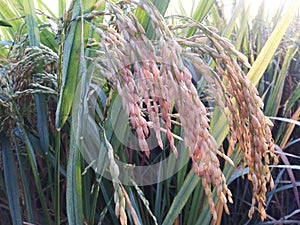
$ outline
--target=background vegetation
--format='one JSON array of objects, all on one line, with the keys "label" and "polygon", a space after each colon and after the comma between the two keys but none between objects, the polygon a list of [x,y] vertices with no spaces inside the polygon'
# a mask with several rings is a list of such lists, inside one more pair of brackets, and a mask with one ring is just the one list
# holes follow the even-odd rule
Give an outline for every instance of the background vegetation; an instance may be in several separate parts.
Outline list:
[{"label": "background vegetation", "polygon": [[[85,62],[88,69],[91,61],[86,62],[80,52],[84,51],[86,58],[96,57],[95,53],[88,50],[93,47],[89,38],[97,38],[91,20],[103,25],[103,14],[96,14],[95,8],[100,12],[106,5],[93,0],[73,1],[69,9],[65,8],[65,1],[59,1],[58,16],[41,0],[35,2],[28,0],[0,0],[0,24],[1,28],[0,53],[0,146],[1,152],[0,171],[0,222],[6,224],[119,224],[120,220],[115,213],[115,205],[114,192],[116,184],[102,177],[89,167],[72,143],[70,111],[79,74],[90,74],[81,67]],[[264,113],[275,123],[272,130],[276,152],[279,156],[279,164],[271,165],[275,188],[266,194],[266,220],[261,221],[257,208],[252,218],[248,218],[248,211],[251,207],[252,183],[247,179],[248,167],[243,167],[242,154],[240,148],[232,149],[229,144],[229,139],[225,116],[219,110],[215,110],[211,117],[210,132],[234,163],[235,167],[223,161],[221,167],[233,196],[233,204],[229,204],[230,215],[223,213],[223,205],[217,198],[217,193],[213,191],[217,212],[217,224],[300,224],[300,201],[299,196],[300,176],[299,172],[300,114],[299,99],[300,95],[299,32],[299,5],[297,1],[286,6],[283,2],[274,13],[267,12],[269,7],[263,1],[254,16],[251,12],[251,5],[242,0],[232,2],[230,17],[224,15],[229,4],[225,1],[207,0],[194,1],[191,13],[183,7],[184,1],[151,1],[165,17],[166,24],[175,26],[180,23],[180,18],[170,15],[179,14],[181,19],[188,17],[205,25],[221,36],[229,39],[236,49],[246,55],[251,65],[251,70],[240,63],[241,68],[258,90],[264,102]],[[199,177],[193,171],[189,162],[177,173],[169,179],[156,184],[145,186],[125,186],[126,191],[119,190],[121,194],[127,193],[126,202],[132,205],[126,209],[129,224],[137,224],[136,219],[142,224],[209,224],[213,223],[207,198]],[[144,155],[130,155],[117,140],[109,124],[104,124],[108,141],[114,149],[116,156],[125,161],[133,158],[136,164],[145,165],[155,162],[155,158],[168,157],[168,143],[165,151],[151,153],[151,158],[147,159]],[[98,81],[103,91],[99,95],[103,97],[100,110],[107,121],[118,113],[111,110],[109,102],[117,98],[116,90],[112,89],[110,83],[103,79]],[[142,10],[132,10],[145,29],[148,38],[152,38],[154,33],[151,22]],[[190,37],[196,31],[192,26],[179,31],[179,36]],[[201,93],[203,79],[194,77],[200,96],[205,98],[206,93]],[[209,65],[214,68],[214,62],[207,58]],[[82,18],[80,7],[83,3],[84,13]],[[180,136],[180,129],[172,131]],[[173,5],[178,3],[178,7],[174,10]]]}]

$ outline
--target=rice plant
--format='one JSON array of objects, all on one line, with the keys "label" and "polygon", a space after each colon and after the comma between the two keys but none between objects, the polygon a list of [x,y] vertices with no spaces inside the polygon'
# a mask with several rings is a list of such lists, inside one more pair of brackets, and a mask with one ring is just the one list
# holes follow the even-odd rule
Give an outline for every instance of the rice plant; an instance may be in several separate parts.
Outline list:
[{"label": "rice plant", "polygon": [[[186,12],[181,4],[181,15],[166,13],[172,6],[173,1],[128,0],[116,1],[74,0],[67,9],[63,0],[59,5],[59,18],[40,0],[35,7],[33,2],[25,0],[7,2],[3,0],[0,4],[10,6],[5,10],[1,10],[1,66],[0,119],[1,160],[0,187],[1,206],[0,220],[7,224],[245,224],[297,222],[298,207],[286,208],[284,198],[279,197],[281,193],[291,193],[299,207],[297,174],[292,170],[299,168],[288,158],[297,159],[297,152],[284,152],[299,142],[298,120],[300,115],[299,104],[299,70],[297,62],[299,58],[299,13],[297,3],[292,4],[284,10],[282,6],[270,21],[264,12],[266,6],[262,5],[255,19],[246,16],[251,7],[242,0],[235,4],[231,20],[226,21],[224,4],[220,1],[194,1],[193,12]],[[276,214],[276,205],[281,205],[280,218]],[[284,184],[286,178],[292,184]]]}]

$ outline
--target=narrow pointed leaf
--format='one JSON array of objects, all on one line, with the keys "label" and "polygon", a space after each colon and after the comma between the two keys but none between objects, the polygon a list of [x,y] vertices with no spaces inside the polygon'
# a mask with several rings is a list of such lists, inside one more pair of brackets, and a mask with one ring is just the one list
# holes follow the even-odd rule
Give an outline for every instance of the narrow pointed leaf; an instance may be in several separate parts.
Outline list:
[{"label": "narrow pointed leaf", "polygon": [[193,170],[191,170],[187,176],[181,188],[181,190],[185,190],[184,191],[180,191],[176,196],[174,200],[162,225],[166,225],[173,224],[175,220],[185,205],[188,199],[197,185],[200,180],[200,178],[195,174]]},{"label": "narrow pointed leaf", "polygon": [[[202,0],[200,1],[199,1],[196,9],[193,14],[193,16],[192,18],[199,22],[203,22],[201,21],[206,17],[213,6],[215,4],[216,0]],[[195,28],[190,28],[187,34],[188,37],[194,34],[195,30]]]},{"label": "narrow pointed leaf", "polygon": [[2,145],[1,143],[2,154],[2,158],[4,173],[5,186],[7,195],[12,222],[13,225],[17,225],[22,224],[21,212],[20,203],[20,197],[17,172],[16,169],[14,158],[10,145],[8,137],[2,133],[1,132],[0,138]]},{"label": "narrow pointed leaf", "polygon": [[83,223],[82,219],[83,211],[82,206],[83,208],[82,197],[82,191],[81,176],[80,153],[78,150],[76,142],[72,136],[71,138],[71,145],[68,162],[67,169],[67,191],[66,195],[67,207],[68,223],[74,225],[82,225]]},{"label": "narrow pointed leaf", "polygon": [[66,0],[58,0],[58,16],[61,17],[63,16],[64,12],[66,9]]},{"label": "narrow pointed leaf", "polygon": [[289,7],[286,13],[282,18],[278,24],[273,32],[255,61],[252,67],[248,73],[247,75],[255,86],[259,81],[267,67],[269,63],[273,57],[282,39],[299,7],[299,3],[295,0]]},{"label": "narrow pointed leaf", "polygon": [[13,141],[16,149],[16,153],[18,160],[19,168],[22,181],[22,183],[24,194],[26,207],[27,217],[27,221],[31,223],[34,223],[34,212],[32,204],[32,195],[29,183],[29,181],[28,177],[25,172],[24,167],[22,163],[22,158],[19,147],[16,140],[16,137],[13,137]]},{"label": "narrow pointed leaf", "polygon": [[[81,39],[81,32],[83,32],[83,43],[86,44],[89,34],[90,26],[85,23],[82,30],[81,26],[81,22],[76,19],[80,16],[80,2],[76,1],[72,10],[72,21],[69,26],[68,32],[64,41],[64,49],[62,63],[62,83],[60,91],[60,96],[56,113],[56,128],[60,130],[65,123],[67,119],[71,109],[78,80],[80,79],[80,64],[84,64],[86,61],[81,61],[80,57]],[[84,5],[86,9],[92,9],[92,7],[95,2],[95,0],[84,1]]]},{"label": "narrow pointed leaf", "polygon": [[24,127],[23,129],[22,125],[19,125],[19,127],[21,131],[24,142],[25,143],[28,156],[28,157],[32,171],[33,176],[35,181],[35,183],[39,196],[40,201],[43,211],[43,213],[45,217],[46,224],[50,225],[51,223],[50,215],[49,214],[49,210],[46,203],[45,196],[43,192],[41,181],[40,177],[39,176],[36,160],[32,143],[31,143],[27,133],[26,133]]},{"label": "narrow pointed leaf", "polygon": [[6,33],[5,38],[11,41],[14,36],[15,29],[18,28],[20,27],[24,19],[12,20],[11,19],[20,17],[21,16],[19,12],[18,14],[17,6],[18,7],[22,6],[15,1],[10,1],[0,0],[0,8],[6,10],[1,10],[0,13],[0,18],[5,21],[9,21],[9,23],[14,29],[5,29],[1,31],[4,33]]},{"label": "narrow pointed leaf", "polygon": [[[60,93],[60,97],[58,103],[56,114],[56,128],[61,129],[67,119],[70,112],[75,91],[77,78],[78,68],[78,57],[80,41],[80,27],[77,20],[70,24],[69,32],[66,36],[64,47],[63,57],[62,62],[63,62],[62,69],[62,83]],[[80,11],[80,7],[79,2],[73,7],[73,13],[72,20],[79,16]]]},{"label": "narrow pointed leaf", "polygon": [[265,113],[267,115],[276,115],[279,109],[284,86],[284,82],[286,78],[287,74],[291,61],[298,50],[294,48],[289,48],[285,55],[284,61],[278,76],[273,90],[266,106]]},{"label": "narrow pointed leaf", "polygon": [[3,20],[0,20],[0,26],[8,27],[12,27],[13,26],[9,23]]},{"label": "narrow pointed leaf", "polygon": [[[139,8],[138,8],[136,12],[136,16],[138,19],[140,23],[145,29],[147,37],[152,38],[154,34],[152,26],[148,16],[144,11]],[[169,5],[170,1],[171,0],[160,1],[162,0],[148,0],[153,3],[154,6],[158,9],[162,16],[164,16]]]},{"label": "narrow pointed leaf", "polygon": [[[40,141],[43,152],[45,153],[48,151],[49,145],[49,140],[48,125],[47,121],[48,121],[47,109],[46,96],[43,94],[37,94],[35,95],[35,99],[37,114],[37,123]],[[28,32],[29,42],[30,46],[40,46],[40,38],[39,31],[37,23],[37,19],[35,9],[34,2],[29,0],[23,0],[24,12],[25,12],[26,24]]]},{"label": "narrow pointed leaf", "polygon": [[38,27],[36,17],[35,9],[34,5],[34,1],[27,0],[23,0],[24,11],[25,13],[26,24],[28,32],[29,40],[29,44],[32,46],[39,46],[40,44],[40,39]]},{"label": "narrow pointed leaf", "polygon": [[60,136],[60,131],[57,131],[55,142],[55,183],[54,181],[55,188],[55,207],[54,205],[55,213],[55,224],[58,225],[60,224],[60,185],[60,146],[60,140],[61,134]]},{"label": "narrow pointed leaf", "polygon": [[291,110],[291,109],[294,105],[300,98],[300,82],[299,82],[297,87],[296,88],[293,92],[292,96],[289,101],[287,107],[286,112],[287,110],[287,112]]}]

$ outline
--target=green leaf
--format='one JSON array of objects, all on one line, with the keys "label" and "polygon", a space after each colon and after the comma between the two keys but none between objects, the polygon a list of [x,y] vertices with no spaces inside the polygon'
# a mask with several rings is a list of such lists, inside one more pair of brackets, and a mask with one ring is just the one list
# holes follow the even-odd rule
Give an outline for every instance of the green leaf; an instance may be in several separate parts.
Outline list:
[{"label": "green leaf", "polygon": [[183,208],[188,200],[188,199],[197,185],[200,180],[200,178],[195,174],[193,170],[191,170],[187,176],[179,192],[174,199],[166,217],[162,225],[168,225],[173,224],[175,220],[180,213]]},{"label": "green leaf", "polygon": [[83,223],[82,219],[83,213],[83,208],[82,195],[81,172],[80,157],[80,153],[78,150],[78,146],[76,142],[75,138],[73,134],[71,134],[71,138],[70,149],[67,167],[67,189],[66,194],[67,212],[68,220],[69,224],[76,225],[82,225]]},{"label": "green leaf", "polygon": [[21,16],[17,9],[18,7],[22,7],[16,0],[8,1],[4,0],[0,0],[0,8],[6,10],[0,10],[0,18],[1,18],[5,21],[9,21],[9,23],[14,29],[3,29],[1,30],[6,40],[13,40],[14,34],[16,29],[18,29],[24,21],[23,19],[13,20],[10,19],[22,17]]},{"label": "green leaf", "polygon": [[[200,0],[195,11],[194,12],[192,18],[195,20],[199,22],[203,22],[202,21],[208,14],[211,9],[216,2],[216,0]],[[190,28],[187,33],[187,37],[189,37],[193,35],[195,31],[195,28]]]},{"label": "green leaf", "polygon": [[112,220],[112,224],[119,224],[118,218],[116,217],[115,213],[114,208],[111,204],[112,201],[113,203],[113,196],[106,192],[110,191],[111,193],[111,190],[110,190],[105,186],[103,182],[101,182],[100,186],[101,190],[101,194],[103,195],[104,200],[111,215]]},{"label": "green leaf", "polygon": [[61,17],[64,15],[64,11],[66,10],[66,0],[58,0],[58,16]]},{"label": "green leaf", "polygon": [[[82,25],[82,22],[77,20],[78,16],[79,18],[81,14],[80,0],[76,0],[74,4],[70,10],[72,11],[72,18],[69,27],[68,32],[64,41],[64,49],[62,63],[62,83],[60,91],[60,95],[56,112],[56,127],[59,131],[63,127],[70,113],[73,101],[76,88],[79,80],[82,75],[80,69],[81,66],[86,63],[84,57],[81,57],[81,51],[82,43],[85,45],[89,36],[90,26],[86,23]],[[83,2],[86,9],[91,9],[96,0],[91,0]]]},{"label": "green leaf", "polygon": [[[73,17],[81,15],[81,22],[74,21],[73,25],[71,24],[70,32],[66,40],[71,36],[71,45],[66,41],[65,51],[67,51],[67,56],[68,65],[64,60],[63,63],[63,74],[62,95],[60,96],[58,112],[56,123],[58,130],[63,126],[71,109],[75,93],[76,95],[76,101],[74,105],[71,130],[71,142],[70,146],[67,170],[67,214],[69,223],[73,225],[82,225],[83,207],[84,208],[81,173],[81,160],[79,148],[83,145],[81,137],[86,125],[87,119],[86,97],[89,86],[89,78],[90,74],[87,73],[85,58],[85,46],[89,32],[89,27],[87,24],[83,24],[83,14],[84,8],[92,9],[91,5],[96,2],[92,0],[85,2],[85,7],[81,6],[81,1],[75,1],[74,6]],[[71,91],[71,96],[65,94]],[[75,65],[68,64],[71,62],[75,62]],[[63,107],[66,103],[68,104],[67,108]]]},{"label": "green leaf", "polygon": [[14,135],[13,140],[16,149],[16,153],[18,160],[19,168],[21,176],[23,189],[24,193],[26,207],[27,217],[27,221],[31,223],[34,223],[34,212],[32,204],[32,198],[31,200],[32,195],[30,187],[29,182],[28,176],[26,175],[22,161],[23,159],[21,155],[19,147],[15,136]]},{"label": "green leaf", "polygon": [[[39,136],[42,149],[45,154],[48,150],[49,144],[48,119],[47,110],[47,106],[46,97],[44,94],[37,94],[35,95],[35,99],[37,114],[37,123]],[[27,28],[29,41],[30,46],[40,46],[40,38],[36,15],[35,11],[34,2],[29,0],[23,0],[23,3],[25,14]]]},{"label": "green leaf", "polygon": [[[191,209],[200,209],[201,207],[201,202],[202,204],[201,198],[203,198],[204,190],[202,185],[201,182],[199,182],[195,189],[195,190],[192,196],[191,197]],[[195,224],[198,217],[199,217],[199,213],[198,210],[191,210],[188,218],[186,218],[188,222],[188,225],[193,225]]]},{"label": "green leaf", "polygon": [[295,90],[294,90],[292,95],[288,103],[287,107],[286,112],[289,112],[294,105],[300,98],[300,83],[299,81],[298,85]]},{"label": "green leaf", "polygon": [[94,224],[95,222],[95,216],[97,209],[97,203],[100,187],[101,178],[97,173],[96,178],[94,184],[93,190],[91,194],[92,194],[92,200],[90,212],[89,219],[89,224]]},{"label": "green leaf", "polygon": [[40,33],[40,40],[42,44],[50,48],[52,51],[57,52],[58,50],[58,44],[56,40],[54,39],[56,38],[55,34],[47,29],[43,29]]},{"label": "green leaf", "polygon": [[288,70],[290,66],[290,64],[298,49],[293,48],[289,48],[287,52],[285,54],[283,65],[282,65],[274,87],[268,100],[268,102],[265,107],[265,114],[270,116],[272,115],[276,115],[279,109],[282,97],[284,85]]},{"label": "green leaf", "polygon": [[60,131],[57,131],[55,141],[55,183],[55,203],[54,207],[55,211],[55,223],[56,225],[60,225],[60,151],[60,144],[61,146],[60,140],[61,134],[60,136]]},{"label": "green leaf", "polygon": [[3,20],[0,20],[0,26],[8,27],[12,27],[13,26],[9,23]]},{"label": "green leaf", "polygon": [[62,83],[60,91],[60,95],[56,112],[56,127],[59,131],[66,121],[70,112],[73,100],[77,82],[77,76],[79,65],[78,61],[80,45],[80,33],[81,31],[79,22],[75,20],[80,14],[80,5],[78,0],[77,4],[73,6],[75,8],[70,9],[73,13],[72,18],[73,22],[69,26],[69,30],[64,41],[64,49],[62,63]]},{"label": "green leaf", "polygon": [[28,157],[32,171],[33,176],[35,181],[36,186],[39,196],[45,218],[46,224],[51,225],[51,221],[49,213],[49,210],[46,203],[45,196],[43,192],[42,186],[38,171],[37,167],[36,160],[32,143],[31,143],[27,133],[26,132],[24,128],[21,124],[19,124],[19,128],[22,134],[24,142],[25,143],[28,156]]},{"label": "green leaf", "polygon": [[[46,1],[42,0],[37,0],[37,2],[39,10],[40,10],[45,14],[50,16],[56,19],[57,19],[56,13],[50,9],[46,3]],[[47,23],[48,22],[46,17],[45,20],[43,16],[41,19],[42,21],[39,22],[39,24]],[[54,8],[53,6],[52,8]]]},{"label": "green leaf", "polygon": [[34,4],[34,1],[28,0],[23,0],[24,11],[25,13],[26,24],[28,32],[29,42],[30,46],[39,46],[40,44],[40,40],[39,33],[36,16]]},{"label": "green leaf", "polygon": [[[153,28],[149,19],[149,17],[142,9],[138,8],[136,12],[136,16],[140,23],[144,28],[146,32],[146,36],[150,39],[153,38],[154,34]],[[150,2],[158,9],[162,16],[164,16],[169,5],[170,1],[171,0],[160,1],[162,0],[149,0],[149,2]]]},{"label": "green leaf", "polygon": [[0,134],[0,135],[2,154],[2,158],[4,174],[5,186],[7,195],[12,222],[13,225],[18,225],[22,224],[21,212],[20,203],[20,195],[19,191],[18,178],[15,163],[14,157],[11,149],[10,146],[9,138],[3,133]]},{"label": "green leaf", "polygon": [[233,14],[232,14],[228,23],[222,34],[224,37],[229,38],[232,34],[236,25],[236,22],[241,15],[242,15],[244,7],[245,7],[245,1],[238,1],[237,5],[236,6],[233,11]]},{"label": "green leaf", "polygon": [[298,2],[294,1],[289,7],[286,12],[286,13],[282,18],[271,35],[260,53],[254,63],[247,75],[254,85],[256,85],[259,81],[267,67],[269,63],[273,57],[282,39],[294,17],[294,16],[298,10]]},{"label": "green leaf", "polygon": [[47,102],[46,95],[44,94],[36,94],[35,97],[36,106],[37,114],[37,125],[39,136],[41,147],[44,154],[45,154],[48,152],[49,146],[49,140],[48,123],[48,119]]}]

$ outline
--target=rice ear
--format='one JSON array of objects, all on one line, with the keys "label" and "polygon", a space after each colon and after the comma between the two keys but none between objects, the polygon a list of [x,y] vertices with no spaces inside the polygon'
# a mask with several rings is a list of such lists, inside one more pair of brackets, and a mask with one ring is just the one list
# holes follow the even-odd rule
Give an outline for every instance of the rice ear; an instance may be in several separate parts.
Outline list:
[{"label": "rice ear", "polygon": [[[216,101],[226,114],[232,137],[231,142],[233,147],[238,142],[245,159],[245,163],[249,168],[249,176],[253,178],[253,192],[252,207],[257,201],[260,206],[265,204],[266,185],[270,180],[270,171],[266,165],[269,161],[269,154],[273,158],[272,149],[274,149],[270,127],[272,125],[262,112],[263,104],[255,87],[243,73],[239,65],[233,56],[246,66],[250,66],[243,54],[237,51],[229,41],[215,33],[213,29],[191,20],[184,24],[168,27],[159,13],[149,0],[134,3],[149,15],[155,35],[155,41],[149,40],[135,17],[132,13],[124,14],[117,4],[108,1],[110,13],[115,16],[115,31],[111,28],[103,28],[99,33],[101,42],[93,44],[102,47],[97,51],[96,66],[102,68],[103,74],[119,92],[122,99],[124,108],[130,119],[131,125],[136,132],[140,148],[149,158],[150,150],[146,140],[149,134],[148,129],[150,125],[155,129],[155,134],[160,147],[163,148],[160,131],[166,131],[168,142],[175,156],[178,155],[172,131],[172,124],[179,124],[185,131],[184,141],[190,155],[194,171],[201,177],[203,187],[207,196],[212,214],[216,215],[215,206],[212,196],[211,186],[216,187],[218,191],[218,196],[225,205],[232,202],[231,193],[226,184],[225,178],[222,172],[217,154],[226,160],[233,163],[226,155],[220,152],[214,138],[209,132],[209,124],[208,111],[199,97],[192,80],[197,74],[203,75],[214,92]],[[195,27],[198,32],[193,36],[187,39],[176,35],[175,29],[181,29]],[[177,111],[180,124],[172,121],[172,112],[175,107]],[[211,68],[202,58],[208,57],[214,60],[215,68]],[[263,219],[265,214],[263,208],[259,208]],[[249,217],[253,212],[253,207],[250,208]],[[144,120],[146,113],[150,121]],[[126,4],[133,4],[129,0]],[[103,65],[109,65],[105,69]],[[225,210],[229,213],[226,205]]]}]

